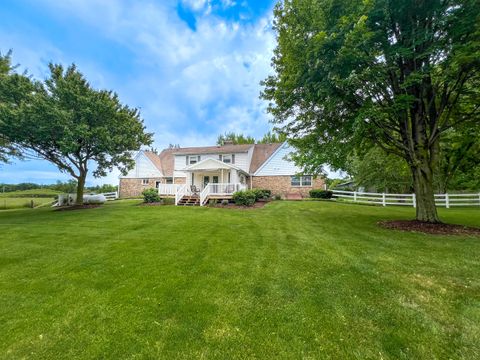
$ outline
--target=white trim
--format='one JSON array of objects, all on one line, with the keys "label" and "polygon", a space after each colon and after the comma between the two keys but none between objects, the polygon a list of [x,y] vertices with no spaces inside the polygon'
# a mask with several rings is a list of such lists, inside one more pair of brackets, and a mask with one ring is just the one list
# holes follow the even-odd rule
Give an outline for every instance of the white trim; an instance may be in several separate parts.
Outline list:
[{"label": "white trim", "polygon": [[260,171],[277,155],[285,146],[289,146],[288,145],[286,140],[285,142],[283,142],[281,146],[280,146],[271,154],[269,158],[267,158],[264,162],[253,174],[253,176],[257,176]]},{"label": "white trim", "polygon": [[198,171],[200,172],[205,169],[200,168],[196,168],[204,163],[209,162],[213,162],[218,164],[219,165],[218,169],[234,169],[248,175],[248,173],[241,169],[229,163],[225,163],[222,161],[212,158],[208,158],[196,163],[188,166],[180,170],[180,171],[184,171],[193,172]]}]

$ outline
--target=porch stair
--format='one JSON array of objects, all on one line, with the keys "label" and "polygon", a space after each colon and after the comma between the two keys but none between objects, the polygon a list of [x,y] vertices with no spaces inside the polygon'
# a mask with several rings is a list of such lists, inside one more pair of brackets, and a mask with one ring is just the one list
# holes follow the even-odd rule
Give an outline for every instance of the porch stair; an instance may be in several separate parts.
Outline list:
[{"label": "porch stair", "polygon": [[199,196],[183,196],[182,199],[180,199],[177,205],[180,206],[199,206],[200,204],[200,200]]}]

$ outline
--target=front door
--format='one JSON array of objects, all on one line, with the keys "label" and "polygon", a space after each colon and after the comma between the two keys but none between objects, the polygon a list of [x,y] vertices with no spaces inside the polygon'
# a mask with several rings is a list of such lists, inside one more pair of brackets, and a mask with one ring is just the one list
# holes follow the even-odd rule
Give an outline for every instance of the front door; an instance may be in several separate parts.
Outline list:
[{"label": "front door", "polygon": [[210,177],[208,176],[204,176],[203,179],[203,188],[207,187],[206,186],[210,181]]}]

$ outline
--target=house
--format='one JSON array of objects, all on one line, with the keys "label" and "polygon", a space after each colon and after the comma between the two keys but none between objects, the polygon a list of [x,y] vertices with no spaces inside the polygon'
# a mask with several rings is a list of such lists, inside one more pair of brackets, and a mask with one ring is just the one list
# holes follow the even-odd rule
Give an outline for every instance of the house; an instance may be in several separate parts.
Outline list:
[{"label": "house", "polygon": [[157,188],[161,197],[174,197],[177,205],[186,204],[203,205],[210,199],[231,199],[234,192],[247,189],[258,188],[271,190],[273,195],[278,195],[284,198],[293,197],[307,197],[310,190],[314,188],[324,188],[324,182],[322,178],[309,175],[298,175],[303,172],[292,161],[288,160],[288,155],[292,152],[292,148],[286,143],[233,145],[228,143],[221,146],[170,148],[164,150],[159,154],[149,151],[140,151],[135,157],[135,167],[125,176],[120,176],[119,193],[121,198],[141,196],[142,191],[147,188]]}]

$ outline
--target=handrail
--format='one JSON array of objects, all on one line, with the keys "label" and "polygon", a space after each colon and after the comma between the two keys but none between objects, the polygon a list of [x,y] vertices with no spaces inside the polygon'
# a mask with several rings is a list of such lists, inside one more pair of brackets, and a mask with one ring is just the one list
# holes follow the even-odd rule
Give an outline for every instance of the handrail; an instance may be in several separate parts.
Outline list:
[{"label": "handrail", "polygon": [[201,191],[200,196],[200,206],[204,206],[204,202],[207,198],[210,192],[210,183],[205,186],[205,188]]},{"label": "handrail", "polygon": [[186,185],[182,185],[180,186],[179,186],[175,194],[175,205],[178,205],[179,201],[182,199],[186,192]]}]

